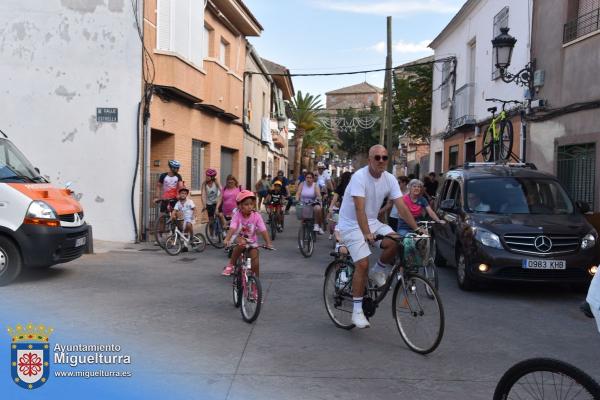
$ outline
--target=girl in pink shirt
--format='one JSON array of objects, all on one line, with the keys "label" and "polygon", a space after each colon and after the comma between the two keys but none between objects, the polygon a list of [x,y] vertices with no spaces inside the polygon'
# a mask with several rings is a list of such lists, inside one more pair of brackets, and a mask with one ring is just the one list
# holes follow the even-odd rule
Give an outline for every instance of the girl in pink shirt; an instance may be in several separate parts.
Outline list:
[{"label": "girl in pink shirt", "polygon": [[242,190],[236,197],[238,207],[238,211],[233,215],[227,235],[224,241],[226,246],[229,246],[232,240],[232,236],[236,236],[237,245],[234,249],[228,264],[224,269],[222,274],[228,276],[233,272],[234,267],[234,263],[241,255],[246,245],[252,246],[250,253],[251,263],[251,268],[255,275],[259,276],[259,262],[257,233],[260,233],[267,247],[273,247],[262,217],[259,212],[255,211],[256,196],[253,192],[246,190]]}]

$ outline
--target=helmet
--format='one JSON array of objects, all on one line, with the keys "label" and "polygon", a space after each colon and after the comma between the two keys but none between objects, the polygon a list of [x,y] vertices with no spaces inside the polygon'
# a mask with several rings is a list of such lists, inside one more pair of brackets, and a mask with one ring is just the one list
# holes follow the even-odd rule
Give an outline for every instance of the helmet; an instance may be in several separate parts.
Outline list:
[{"label": "helmet", "polygon": [[176,160],[169,160],[168,163],[169,167],[173,169],[179,169],[180,167],[180,163]]},{"label": "helmet", "polygon": [[317,168],[325,168],[325,164],[324,163],[320,161],[320,162],[317,163]]},{"label": "helmet", "polygon": [[247,190],[242,190],[236,197],[236,202],[239,203],[248,198],[256,198],[255,194],[251,191]]},{"label": "helmet", "polygon": [[282,186],[282,182],[278,180],[276,180],[273,184],[273,185],[277,185]]},{"label": "helmet", "polygon": [[217,175],[217,171],[215,169],[211,168],[210,168],[206,170],[205,174],[209,177],[215,177]]},{"label": "helmet", "polygon": [[189,195],[189,189],[186,187],[182,187],[179,189],[179,193],[181,193],[183,191],[187,192]]}]

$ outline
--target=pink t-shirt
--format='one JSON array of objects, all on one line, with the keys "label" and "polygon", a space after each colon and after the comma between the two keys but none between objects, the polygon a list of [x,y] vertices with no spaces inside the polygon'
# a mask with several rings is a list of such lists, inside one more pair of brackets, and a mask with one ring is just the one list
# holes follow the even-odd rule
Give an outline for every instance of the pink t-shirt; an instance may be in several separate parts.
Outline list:
[{"label": "pink t-shirt", "polygon": [[237,205],[236,201],[236,197],[241,191],[239,187],[233,188],[223,188],[223,194],[222,211],[225,216],[230,216]]},{"label": "pink t-shirt", "polygon": [[257,243],[257,232],[262,232],[266,231],[266,227],[260,213],[253,211],[246,219],[240,210],[233,215],[230,225],[230,229],[232,229],[234,234],[245,238],[252,243]]}]

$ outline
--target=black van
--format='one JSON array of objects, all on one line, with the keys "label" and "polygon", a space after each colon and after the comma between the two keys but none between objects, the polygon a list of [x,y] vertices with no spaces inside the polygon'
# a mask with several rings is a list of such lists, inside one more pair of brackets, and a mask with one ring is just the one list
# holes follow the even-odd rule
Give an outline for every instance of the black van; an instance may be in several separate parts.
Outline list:
[{"label": "black van", "polygon": [[451,264],[457,266],[457,279],[459,287],[464,290],[472,290],[478,281],[493,280],[560,282],[584,285],[589,283],[598,266],[598,234],[581,213],[589,212],[589,205],[581,202],[574,203],[556,177],[536,170],[533,164],[518,163],[512,164],[468,163],[462,167],[449,171],[440,187],[434,208],[446,224],[436,224],[433,229],[434,243],[433,249],[437,265]]}]

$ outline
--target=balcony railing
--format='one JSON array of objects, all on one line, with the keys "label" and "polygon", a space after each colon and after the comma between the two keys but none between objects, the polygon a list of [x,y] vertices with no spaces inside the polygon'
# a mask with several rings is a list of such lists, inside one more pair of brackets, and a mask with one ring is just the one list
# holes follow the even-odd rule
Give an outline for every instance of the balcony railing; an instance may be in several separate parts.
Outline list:
[{"label": "balcony railing", "polygon": [[566,23],[563,30],[563,43],[569,42],[586,35],[595,31],[600,30],[600,8],[599,8],[582,15],[575,19]]},{"label": "balcony railing", "polygon": [[452,125],[453,129],[457,129],[466,125],[475,125],[474,106],[475,83],[467,83],[457,90],[454,98],[453,121]]}]

